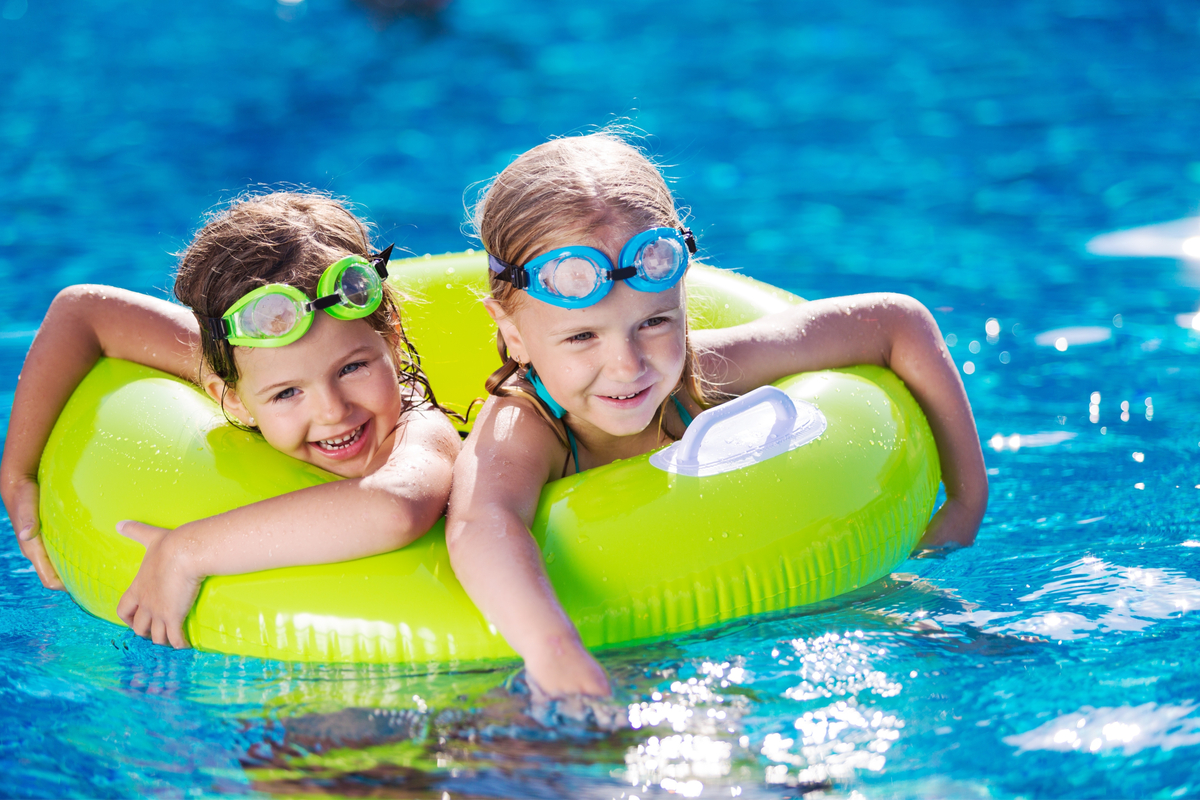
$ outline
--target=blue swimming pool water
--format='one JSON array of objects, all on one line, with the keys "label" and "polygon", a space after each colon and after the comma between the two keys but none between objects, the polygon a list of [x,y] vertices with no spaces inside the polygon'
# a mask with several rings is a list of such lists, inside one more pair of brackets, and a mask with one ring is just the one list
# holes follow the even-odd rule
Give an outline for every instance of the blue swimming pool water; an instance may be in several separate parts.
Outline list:
[{"label": "blue swimming pool water", "polygon": [[1083,248],[1093,234],[1195,214],[1200,196],[1200,11],[1184,0],[899,0],[630,3],[453,0],[439,15],[391,20],[351,2],[159,4],[0,0],[0,391],[5,418],[23,355],[48,301],[64,284],[96,280],[154,293],[168,288],[172,259],[205,209],[251,185],[293,182],[351,196],[391,239],[417,253],[462,249],[463,192],[545,137],[626,118],[652,135],[646,143],[668,166],[709,259],[812,297],[867,290],[908,291],[933,308],[964,374],[991,473],[993,501],[975,547],[943,558],[914,561],[838,609],[757,620],[604,659],[637,726],[610,735],[573,724],[546,728],[526,718],[498,674],[407,675],[397,670],[298,666],[160,649],[84,614],[66,596],[44,592],[17,552],[6,520],[0,539],[0,793],[20,797],[319,793],[408,797],[798,797],[1175,797],[1200,795],[1200,673],[1195,658],[1200,602],[1199,336],[1176,321],[1200,302],[1200,271],[1174,260],[1098,259]]}]

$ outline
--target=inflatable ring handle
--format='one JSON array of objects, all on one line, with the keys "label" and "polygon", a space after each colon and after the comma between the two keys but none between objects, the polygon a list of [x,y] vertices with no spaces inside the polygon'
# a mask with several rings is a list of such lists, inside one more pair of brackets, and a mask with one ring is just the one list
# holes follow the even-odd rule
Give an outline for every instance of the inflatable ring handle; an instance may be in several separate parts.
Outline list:
[{"label": "inflatable ring handle", "polygon": [[681,441],[677,463],[682,466],[698,467],[700,449],[704,439],[714,426],[759,405],[769,404],[775,409],[776,421],[768,436],[768,441],[790,434],[795,427],[797,412],[795,405],[787,393],[776,387],[767,384],[722,405],[706,410],[696,417]]}]

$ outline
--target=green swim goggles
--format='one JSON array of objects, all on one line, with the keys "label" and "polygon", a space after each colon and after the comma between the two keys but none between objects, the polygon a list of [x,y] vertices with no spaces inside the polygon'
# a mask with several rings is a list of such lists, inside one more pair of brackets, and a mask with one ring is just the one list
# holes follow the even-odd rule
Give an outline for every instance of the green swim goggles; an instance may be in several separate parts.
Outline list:
[{"label": "green swim goggles", "polygon": [[378,308],[383,299],[383,282],[388,274],[386,267],[393,248],[391,244],[384,251],[366,258],[355,255],[348,256],[330,265],[322,274],[317,289],[317,298],[312,300],[294,286],[275,283],[256,288],[237,301],[222,318],[201,318],[215,340],[227,340],[233,345],[252,347],[282,347],[298,341],[311,328],[314,312],[322,310],[336,319],[351,320],[366,317]]}]

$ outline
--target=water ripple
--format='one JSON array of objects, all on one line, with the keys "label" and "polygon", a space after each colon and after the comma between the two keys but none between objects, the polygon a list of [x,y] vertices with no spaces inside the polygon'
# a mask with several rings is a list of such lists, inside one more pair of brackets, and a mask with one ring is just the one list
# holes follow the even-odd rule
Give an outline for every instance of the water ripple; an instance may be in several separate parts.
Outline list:
[{"label": "water ripple", "polygon": [[1189,716],[1197,707],[1193,704],[1158,704],[1150,702],[1135,706],[1106,707],[1096,708],[1085,706],[1073,713],[1061,716],[1025,733],[1005,737],[1004,742],[1018,748],[1019,752],[1040,750],[1065,752],[1074,751],[1095,753],[1120,750],[1128,757],[1151,747],[1167,751],[1180,747],[1200,744],[1200,718]]},{"label": "water ripple", "polygon": [[[1164,620],[1176,618],[1200,607],[1200,582],[1174,569],[1130,567],[1114,564],[1089,556],[1056,568],[1053,572],[1066,573],[1062,578],[1047,583],[1041,588],[1017,598],[1019,602],[1042,605],[1049,603],[1052,607],[995,627],[984,627],[990,632],[1014,632],[1032,634],[1060,641],[1083,638],[1096,631],[1101,633],[1142,631]],[[1013,615],[1007,612],[976,612],[938,616],[939,623],[965,622],[977,624]]]}]

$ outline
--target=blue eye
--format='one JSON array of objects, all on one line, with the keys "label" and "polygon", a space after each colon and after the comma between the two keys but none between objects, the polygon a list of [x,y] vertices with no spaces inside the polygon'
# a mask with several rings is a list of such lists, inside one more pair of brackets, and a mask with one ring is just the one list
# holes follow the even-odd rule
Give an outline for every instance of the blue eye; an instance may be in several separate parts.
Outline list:
[{"label": "blue eye", "polygon": [[298,391],[295,387],[289,387],[276,394],[273,398],[273,400],[277,401],[290,399],[296,395]]},{"label": "blue eye", "polygon": [[341,369],[340,374],[342,375],[347,375],[367,366],[367,362],[363,361],[349,363]]}]

